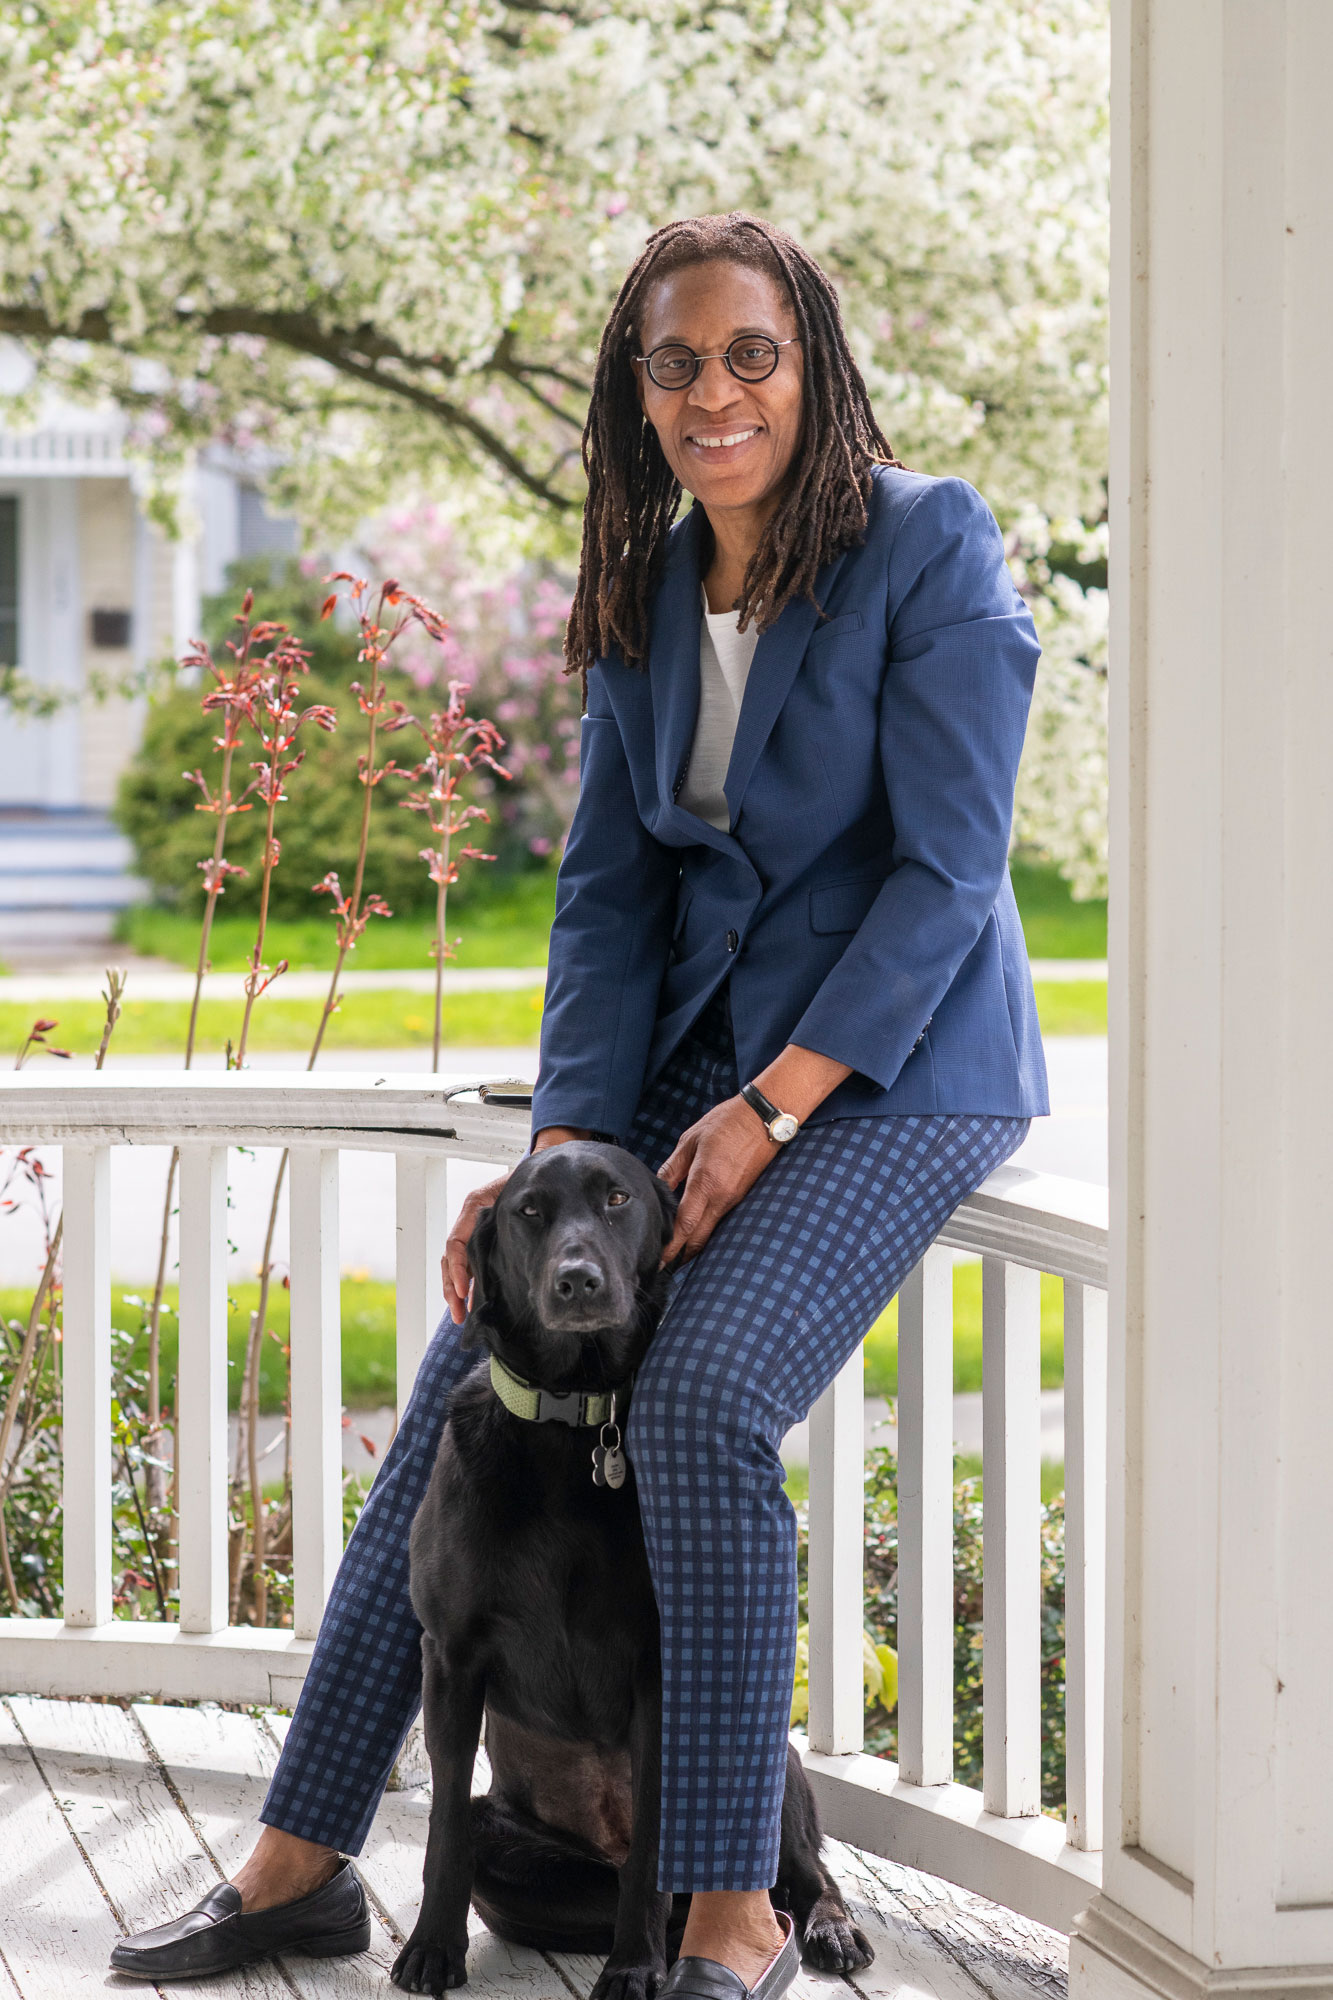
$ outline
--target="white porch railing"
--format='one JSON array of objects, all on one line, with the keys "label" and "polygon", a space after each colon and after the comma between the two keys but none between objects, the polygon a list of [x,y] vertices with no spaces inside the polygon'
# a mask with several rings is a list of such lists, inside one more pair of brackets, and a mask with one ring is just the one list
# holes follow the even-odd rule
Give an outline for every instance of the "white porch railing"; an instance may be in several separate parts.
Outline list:
[{"label": "white porch railing", "polygon": [[[64,1620],[0,1618],[0,1688],[9,1693],[150,1695],[290,1705],[298,1692],[342,1545],[338,1177],[341,1148],[393,1152],[397,1179],[397,1380],[401,1408],[439,1313],[447,1159],[510,1163],[526,1151],[528,1119],[405,1078],[124,1074],[18,1075],[0,1087],[0,1142],[64,1148]],[[829,1833],[959,1883],[1064,1930],[1100,1881],[1105,1500],[1105,1191],[1005,1166],[965,1202],[902,1289],[899,1308],[899,1765],[862,1755],[863,1364],[859,1351],[814,1412],[811,1421],[809,1770]],[[180,1145],[178,1448],[180,1625],[111,1617],[111,1150],[146,1145]],[[290,1630],[227,1626],[226,1150],[236,1145],[291,1148],[290,1233],[294,1623]],[[984,1660],[984,1791],[951,1783],[953,1656],[952,1246],[983,1255]],[[1067,1824],[1040,1813],[1040,1273],[1065,1280]]]},{"label": "white porch railing", "polygon": [[[863,1363],[858,1351],[817,1407],[811,1419],[809,1748],[805,1760],[829,1833],[960,1884],[1064,1931],[1100,1884],[1105,1580],[1107,1191],[1095,1186],[1005,1165],[962,1205],[900,1291],[898,1332],[899,1764],[862,1755]],[[983,1791],[953,1784],[953,1588],[952,1247],[983,1258]],[[1066,1822],[1040,1812],[1040,1279],[1043,1272],[1064,1279],[1066,1540]]]}]

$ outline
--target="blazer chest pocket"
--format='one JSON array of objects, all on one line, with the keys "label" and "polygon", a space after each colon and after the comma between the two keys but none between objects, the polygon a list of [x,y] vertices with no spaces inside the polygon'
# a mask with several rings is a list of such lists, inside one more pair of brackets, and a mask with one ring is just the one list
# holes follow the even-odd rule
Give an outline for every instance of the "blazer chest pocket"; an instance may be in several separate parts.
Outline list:
[{"label": "blazer chest pocket", "polygon": [[817,625],[808,644],[813,646],[831,638],[861,630],[864,624],[862,614],[858,611],[852,611],[832,618]]},{"label": "blazer chest pocket", "polygon": [[821,886],[810,891],[810,921],[812,930],[820,935],[857,930],[883,885],[883,878],[863,878]]}]

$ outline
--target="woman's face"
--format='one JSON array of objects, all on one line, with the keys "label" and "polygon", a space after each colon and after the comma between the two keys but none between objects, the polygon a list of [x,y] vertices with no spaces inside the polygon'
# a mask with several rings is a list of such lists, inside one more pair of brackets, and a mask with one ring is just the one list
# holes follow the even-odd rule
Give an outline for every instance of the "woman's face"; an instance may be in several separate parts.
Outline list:
[{"label": "woman's face", "polygon": [[[641,404],[674,474],[710,515],[729,509],[763,508],[776,504],[799,443],[802,423],[804,358],[799,344],[781,347],[775,372],[762,381],[747,384],[731,373],[722,359],[707,360],[691,386],[677,390],[660,388],[641,364],[635,368]],[[713,261],[680,269],[661,278],[649,291],[640,331],[643,356],[667,342],[681,342],[699,355],[719,356],[742,334],[762,334],[780,343],[795,338],[795,320],[776,281],[762,270],[730,262]]]}]

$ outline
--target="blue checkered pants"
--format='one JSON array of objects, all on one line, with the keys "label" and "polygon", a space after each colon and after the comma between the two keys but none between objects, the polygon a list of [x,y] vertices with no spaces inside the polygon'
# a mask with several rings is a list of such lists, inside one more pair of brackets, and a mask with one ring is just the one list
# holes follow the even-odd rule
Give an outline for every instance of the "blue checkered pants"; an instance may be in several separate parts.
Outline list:
[{"label": "blue checkered pants", "polygon": [[[778,1450],[784,1432],[807,1415],[959,1202],[1015,1151],[1029,1128],[1027,1118],[940,1114],[849,1118],[810,1127],[776,1156],[740,1204],[721,1221],[702,1253],[675,1276],[665,1318],[637,1380],[627,1431],[662,1624],[664,1700],[660,1888],[675,1891],[766,1889],[775,1882],[797,1620],[796,1534]],[[428,1483],[452,1388],[485,1357],[463,1349],[447,1316],[430,1345],[408,1405],[340,1565],[296,1713],[260,1817],[290,1833],[356,1854],[363,1845],[396,1754],[421,1701],[420,1631],[408,1593],[408,1530]],[[739,1088],[724,986],[642,1100],[625,1144],[656,1169],[688,1125]]]}]

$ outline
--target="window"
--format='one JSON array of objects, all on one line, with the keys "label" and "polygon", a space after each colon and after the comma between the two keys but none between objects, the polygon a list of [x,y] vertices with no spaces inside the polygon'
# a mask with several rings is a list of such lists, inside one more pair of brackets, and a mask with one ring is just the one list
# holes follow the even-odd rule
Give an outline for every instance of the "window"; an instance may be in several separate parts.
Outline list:
[{"label": "window", "polygon": [[19,621],[19,502],[17,496],[0,496],[0,666],[14,666],[18,664]]}]

